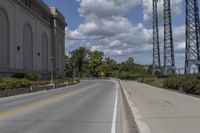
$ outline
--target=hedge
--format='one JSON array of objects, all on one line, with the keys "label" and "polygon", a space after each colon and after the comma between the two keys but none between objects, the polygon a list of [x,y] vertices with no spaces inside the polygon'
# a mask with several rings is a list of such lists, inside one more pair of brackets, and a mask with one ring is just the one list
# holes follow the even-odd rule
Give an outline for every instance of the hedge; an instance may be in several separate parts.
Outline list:
[{"label": "hedge", "polygon": [[[42,80],[38,81],[37,82],[38,78],[36,78],[30,74],[31,75],[27,75],[27,78],[28,76],[31,80],[32,78],[32,81],[28,79],[24,78],[0,78],[0,90],[12,89],[21,88],[26,88],[31,86],[32,85],[45,85],[50,83],[50,80]],[[63,78],[59,79],[55,79],[54,82],[55,84],[67,82],[74,82],[74,79],[72,78]],[[79,82],[81,81],[78,79],[76,79],[77,84]]]},{"label": "hedge", "polygon": [[135,74],[127,72],[122,72],[119,74],[119,78],[123,80],[138,80],[138,79],[143,77],[143,75],[139,74]]},{"label": "hedge", "polygon": [[200,80],[199,75],[183,75],[179,76],[169,77],[164,80],[163,87],[165,88],[177,90],[190,94],[200,94]]},{"label": "hedge", "polygon": [[152,77],[148,77],[148,78],[139,79],[138,81],[144,83],[152,85],[158,87],[162,88],[163,86],[163,79],[161,78]]},{"label": "hedge", "polygon": [[1,78],[0,81],[0,90],[11,89],[18,88],[22,88],[29,87],[34,84],[32,81],[25,79],[10,78]]},{"label": "hedge", "polygon": [[169,89],[178,90],[178,91],[190,94],[200,95],[200,74],[196,74],[198,75],[174,75],[164,78],[147,77],[143,78],[139,78],[138,81],[139,82],[140,82],[152,85],[157,87]]}]

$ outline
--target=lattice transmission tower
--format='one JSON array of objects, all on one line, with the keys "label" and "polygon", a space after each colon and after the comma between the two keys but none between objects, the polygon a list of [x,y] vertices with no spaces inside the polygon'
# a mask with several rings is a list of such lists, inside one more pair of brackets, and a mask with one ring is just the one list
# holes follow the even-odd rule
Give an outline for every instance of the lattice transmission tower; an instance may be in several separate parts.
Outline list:
[{"label": "lattice transmission tower", "polygon": [[158,15],[157,8],[158,0],[153,0],[152,4],[153,2],[153,66],[154,72],[156,69],[160,69],[161,64],[160,61],[160,51],[159,40],[159,36],[158,21]]},{"label": "lattice transmission tower", "polygon": [[173,37],[172,28],[171,11],[171,7],[170,0],[164,0],[164,74],[167,75],[168,70],[172,71],[172,73],[175,73],[175,59],[174,54]]},{"label": "lattice transmission tower", "polygon": [[191,70],[192,65],[196,65],[198,68],[198,72],[200,72],[200,63],[199,48],[200,38],[199,33],[200,35],[199,22],[198,0],[186,0],[186,39],[185,62],[185,74],[189,74]]}]

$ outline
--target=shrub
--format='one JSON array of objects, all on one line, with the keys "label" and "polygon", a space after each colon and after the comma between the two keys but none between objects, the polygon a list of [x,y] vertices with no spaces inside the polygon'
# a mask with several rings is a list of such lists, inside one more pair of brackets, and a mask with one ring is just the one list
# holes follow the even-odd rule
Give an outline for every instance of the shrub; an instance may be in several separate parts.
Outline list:
[{"label": "shrub", "polygon": [[200,79],[200,74],[197,74],[196,77],[199,81]]},{"label": "shrub", "polygon": [[162,88],[163,86],[163,79],[161,78],[152,77],[148,77],[143,79],[143,83],[150,84],[150,85]]},{"label": "shrub", "polygon": [[144,77],[140,74],[132,74],[128,77],[132,80],[139,80],[137,79]]},{"label": "shrub", "polygon": [[187,93],[194,94],[195,92],[195,87],[198,83],[199,81],[196,76],[190,75],[185,75],[181,76],[177,76],[166,78],[164,81],[164,87],[167,88],[176,90],[180,90]]},{"label": "shrub", "polygon": [[142,81],[147,84],[153,84],[151,83],[155,82],[156,78],[147,78]]},{"label": "shrub", "polygon": [[115,70],[113,72],[112,70],[111,77],[119,78],[120,77],[119,74],[120,76],[119,72],[120,71]]},{"label": "shrub", "polygon": [[74,78],[65,78],[65,80],[64,78],[65,82],[74,82]]},{"label": "shrub", "polygon": [[119,76],[120,79],[125,80],[139,80],[137,79],[144,77],[140,74],[135,74],[127,72],[121,72]]},{"label": "shrub", "polygon": [[177,76],[173,77],[169,77],[164,80],[163,87],[165,88],[177,90],[182,90],[183,87],[186,79],[184,76]]},{"label": "shrub", "polygon": [[37,81],[41,79],[39,75],[37,74],[30,73],[26,73],[24,77],[29,80],[33,81]]},{"label": "shrub", "polygon": [[77,78],[76,81],[78,83],[80,83],[80,79]]},{"label": "shrub", "polygon": [[144,78],[139,78],[137,81],[141,83],[143,83]]},{"label": "shrub", "polygon": [[[66,78],[59,78],[54,80],[54,83],[57,84],[66,82],[73,83],[74,81],[74,78],[70,78],[64,77]],[[77,78],[75,80],[78,84],[80,81],[80,80],[81,79]]]},{"label": "shrub", "polygon": [[195,94],[196,94],[200,95],[200,83],[198,83],[194,88]]},{"label": "shrub", "polygon": [[9,88],[10,87],[6,84],[8,83],[0,83],[0,90],[4,90]]},{"label": "shrub", "polygon": [[199,74],[197,75],[176,75],[175,77],[175,75],[164,78],[144,78],[143,82],[151,85],[159,87],[163,87],[169,89],[179,90],[186,93],[192,94],[196,94],[200,95],[200,76]]},{"label": "shrub", "polygon": [[29,80],[25,79],[10,78],[4,78],[4,80],[3,78],[1,83],[0,81],[0,90],[11,89],[18,88],[22,88],[29,87],[34,83]]},{"label": "shrub", "polygon": [[191,94],[195,94],[195,88],[199,81],[196,79],[187,79],[189,80],[185,80],[185,82],[183,84],[183,88],[182,88],[184,92]]},{"label": "shrub", "polygon": [[168,78],[164,80],[164,82],[163,86],[166,88],[170,88],[171,89],[176,88],[174,84],[174,78]]}]

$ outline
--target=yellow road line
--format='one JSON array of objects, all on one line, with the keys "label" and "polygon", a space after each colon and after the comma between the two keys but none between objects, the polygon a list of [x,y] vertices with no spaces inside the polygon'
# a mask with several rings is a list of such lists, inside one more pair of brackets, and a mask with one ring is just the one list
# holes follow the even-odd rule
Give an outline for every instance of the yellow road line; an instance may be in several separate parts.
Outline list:
[{"label": "yellow road line", "polygon": [[6,117],[8,117],[14,114],[14,113],[18,113],[18,112],[27,110],[28,109],[34,108],[34,107],[39,105],[51,103],[63,98],[64,97],[71,96],[69,95],[74,95],[76,94],[92,88],[97,86],[99,84],[95,84],[93,85],[79,89],[76,90],[71,92],[61,93],[54,96],[50,96],[46,98],[37,100],[38,101],[34,101],[23,105],[19,105],[18,107],[15,107],[6,111],[0,112],[0,118],[1,120]]}]

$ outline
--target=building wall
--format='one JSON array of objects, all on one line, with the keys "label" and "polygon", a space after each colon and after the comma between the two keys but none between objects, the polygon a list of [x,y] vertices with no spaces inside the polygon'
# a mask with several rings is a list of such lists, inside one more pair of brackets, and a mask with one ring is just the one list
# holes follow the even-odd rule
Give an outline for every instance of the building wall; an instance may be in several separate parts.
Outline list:
[{"label": "building wall", "polygon": [[9,27],[7,15],[6,16],[5,10],[4,10],[0,8],[0,66],[3,67],[8,67],[10,63],[9,60],[9,52],[10,54],[9,49]]},{"label": "building wall", "polygon": [[56,52],[55,56],[56,54],[56,71],[61,72],[65,71],[64,70],[64,48],[65,50],[64,46],[64,42],[63,39],[64,41],[64,36],[63,32],[58,29],[57,28],[56,37],[56,46],[55,44],[56,48],[55,46]]},{"label": "building wall", "polygon": [[[8,23],[8,27],[5,26],[3,30],[8,30],[8,40],[5,39],[6,35],[0,32],[0,34],[3,34],[4,39],[0,38],[1,40],[8,44],[8,46],[0,44],[0,46],[4,46],[5,51],[2,54],[0,58],[9,58],[8,65],[5,64],[6,60],[0,61],[0,72],[13,72],[17,71],[26,72],[26,71],[43,73],[45,72],[47,73],[51,71],[51,62],[52,48],[51,50],[52,44],[52,29],[51,25],[46,22],[25,6],[19,5],[21,4],[16,4],[16,0],[0,0],[0,18],[5,18],[6,15],[7,20],[0,22],[0,25],[5,25],[5,21],[9,22]],[[58,42],[61,41],[64,48],[64,36],[58,34]],[[56,59],[57,63],[63,65],[63,59],[58,58],[59,52],[55,52],[58,59]],[[62,66],[60,65],[58,69],[63,70]],[[30,67],[31,59],[32,56],[32,67]],[[63,50],[61,54],[64,54]],[[30,41],[30,45],[28,45]],[[57,44],[55,44],[57,48]],[[5,54],[8,53],[8,55]]]},{"label": "building wall", "polygon": [[[1,32],[2,33],[0,34],[4,34],[3,36],[1,35],[1,37],[2,37],[0,41],[1,41],[1,45],[2,47],[4,45],[3,49],[1,46],[1,50],[2,51],[6,52],[6,53],[1,53],[3,54],[2,55],[0,55],[4,57],[0,57],[1,59],[5,57],[5,55],[7,52],[8,55],[8,63],[6,66],[2,61],[0,65],[2,70],[3,69],[7,69],[12,66],[14,66],[14,58],[13,60],[14,54],[14,34],[15,36],[14,31],[14,16],[15,18],[14,11],[14,3],[12,1],[8,0],[1,0],[0,5],[0,10],[2,15],[2,13],[6,16],[7,20],[7,25],[5,25],[9,27],[7,27],[7,31]],[[8,38],[7,42],[3,41],[2,41],[5,36],[5,35],[6,34],[7,34]],[[9,45],[6,47],[9,49],[7,50],[9,51],[5,50],[5,45]],[[1,26],[5,28],[2,24]],[[7,44],[2,44],[5,43]],[[7,33],[3,33],[5,32]]]},{"label": "building wall", "polygon": [[26,9],[19,7],[21,6],[16,5],[15,11],[16,15],[15,14],[16,20],[16,38],[15,38],[18,45],[18,46],[22,47],[21,52],[17,52],[15,58],[16,56],[16,64],[15,64],[17,68],[22,69],[24,68],[23,64],[23,50],[24,52],[23,45],[23,30],[25,25],[27,24],[31,27],[33,35],[33,70],[37,71],[41,71],[42,69],[41,62],[42,62],[41,58],[42,59],[41,55],[42,55],[41,50],[42,46],[41,42],[42,36],[44,33],[47,37],[48,47],[48,66],[49,66],[47,71],[50,71],[50,65],[51,47],[51,29],[49,25],[48,25],[37,17],[38,16],[34,15],[26,10]]}]

